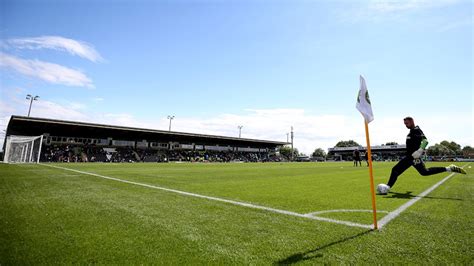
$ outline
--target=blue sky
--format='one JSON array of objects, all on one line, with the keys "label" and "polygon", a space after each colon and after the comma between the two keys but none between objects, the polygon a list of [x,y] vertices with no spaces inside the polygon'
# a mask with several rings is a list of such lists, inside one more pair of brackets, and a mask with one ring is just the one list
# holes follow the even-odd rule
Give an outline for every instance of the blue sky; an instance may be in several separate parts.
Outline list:
[{"label": "blue sky", "polygon": [[36,116],[161,129],[168,129],[167,114],[175,115],[172,130],[232,136],[238,135],[237,125],[243,125],[242,137],[284,141],[291,125],[295,127],[295,145],[301,151],[309,153],[316,148],[329,148],[340,140],[354,139],[361,144],[365,142],[362,116],[354,109],[360,74],[365,77],[372,101],[375,119],[371,124],[372,145],[393,141],[403,143],[407,132],[402,123],[403,116],[412,115],[433,144],[446,139],[474,147],[473,96],[472,1],[441,0],[435,1],[178,1],[13,1],[2,0],[0,8],[1,55],[0,60],[0,127],[4,129],[11,114],[26,115],[29,102],[24,98],[26,94],[40,95],[40,100],[33,105],[32,116]]}]

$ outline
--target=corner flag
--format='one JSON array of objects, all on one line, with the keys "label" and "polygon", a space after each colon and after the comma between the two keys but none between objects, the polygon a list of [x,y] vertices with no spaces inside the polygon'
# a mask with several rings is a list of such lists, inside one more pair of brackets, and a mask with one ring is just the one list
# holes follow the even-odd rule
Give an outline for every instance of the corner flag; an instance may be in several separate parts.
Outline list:
[{"label": "corner flag", "polygon": [[365,120],[365,128],[366,136],[368,161],[369,165],[370,185],[371,194],[372,202],[373,215],[374,229],[378,229],[376,213],[376,207],[375,194],[373,172],[372,163],[372,159],[370,141],[369,134],[368,123],[374,120],[371,104],[365,80],[361,75],[360,78],[360,87],[357,100],[356,107],[360,112]]},{"label": "corner flag", "polygon": [[374,120],[374,118],[372,110],[371,103],[368,92],[365,80],[361,75],[360,77],[360,87],[357,100],[356,107],[364,117],[366,122],[368,123]]}]

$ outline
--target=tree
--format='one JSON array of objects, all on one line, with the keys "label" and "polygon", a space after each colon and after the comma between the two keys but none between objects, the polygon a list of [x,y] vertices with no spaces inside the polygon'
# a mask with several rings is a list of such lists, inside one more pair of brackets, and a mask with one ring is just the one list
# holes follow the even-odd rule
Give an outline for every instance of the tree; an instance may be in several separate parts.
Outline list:
[{"label": "tree", "polygon": [[464,157],[472,157],[474,154],[474,148],[470,146],[465,146],[464,148],[463,146],[462,153]]},{"label": "tree", "polygon": [[438,144],[438,143],[429,147],[427,151],[427,154],[431,156],[453,156],[462,154],[463,152],[460,145],[454,142],[450,142],[445,140]]},{"label": "tree", "polygon": [[434,145],[430,146],[429,146],[426,152],[428,154],[426,155],[433,156],[439,156],[439,150],[436,149]]},{"label": "tree", "polygon": [[352,140],[347,140],[349,141],[340,141],[334,146],[337,147],[346,147],[361,146],[358,143]]},{"label": "tree", "polygon": [[429,147],[427,151],[427,154],[431,156],[446,156],[453,155],[453,152],[447,147],[443,145],[439,144],[435,144],[435,145]]},{"label": "tree", "polygon": [[462,153],[460,145],[454,142],[453,141],[449,142],[445,140],[440,143],[440,144],[446,147],[450,150],[453,155],[457,155]]},{"label": "tree", "polygon": [[326,153],[323,149],[319,148],[318,148],[312,153],[312,157],[326,157]]},{"label": "tree", "polygon": [[[291,146],[284,146],[279,149],[280,154],[288,159],[291,159]],[[294,148],[293,151],[293,158],[296,158],[298,156],[299,152],[297,148]]]}]

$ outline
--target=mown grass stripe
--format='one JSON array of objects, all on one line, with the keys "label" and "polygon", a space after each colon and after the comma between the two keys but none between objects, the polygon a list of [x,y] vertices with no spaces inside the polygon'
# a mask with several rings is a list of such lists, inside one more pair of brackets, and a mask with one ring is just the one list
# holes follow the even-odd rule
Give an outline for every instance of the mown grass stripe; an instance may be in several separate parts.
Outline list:
[{"label": "mown grass stripe", "polygon": [[[397,217],[404,211],[408,208],[427,195],[437,188],[442,184],[452,177],[452,176],[456,174],[457,173],[453,172],[431,187],[421,193],[409,201],[398,208],[394,211],[391,212],[384,217],[378,222],[380,230],[382,228],[391,221]],[[469,164],[467,164],[460,168],[463,168]]]},{"label": "mown grass stripe", "polygon": [[94,176],[110,180],[151,188],[179,194],[194,197],[202,198],[215,201],[223,202],[235,205],[251,208],[263,210],[272,212],[282,214],[315,220],[339,224],[353,227],[357,227],[371,229],[373,225],[368,225],[346,221],[339,220],[321,217],[316,217],[308,214],[304,214],[262,206],[249,203],[236,201],[203,195],[172,189],[126,180],[97,174],[53,165],[45,164],[40,164],[40,165],[74,172],[82,174]]}]

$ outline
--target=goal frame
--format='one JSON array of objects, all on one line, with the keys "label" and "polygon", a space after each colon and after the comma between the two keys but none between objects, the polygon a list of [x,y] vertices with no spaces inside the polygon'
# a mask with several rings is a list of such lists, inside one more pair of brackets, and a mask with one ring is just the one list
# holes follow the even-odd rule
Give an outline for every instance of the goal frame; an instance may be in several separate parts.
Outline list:
[{"label": "goal frame", "polygon": [[[3,161],[5,163],[39,163],[40,158],[41,156],[41,152],[43,140],[43,135],[37,136],[27,136],[11,135],[6,137],[4,158]],[[30,143],[22,147],[19,161],[13,161],[9,158],[11,158],[11,152],[12,146],[16,143],[21,143],[21,139],[24,139],[24,143]],[[35,147],[34,143],[39,140],[38,148],[37,153],[34,149]],[[36,152],[37,157],[33,161],[33,156]]]}]

